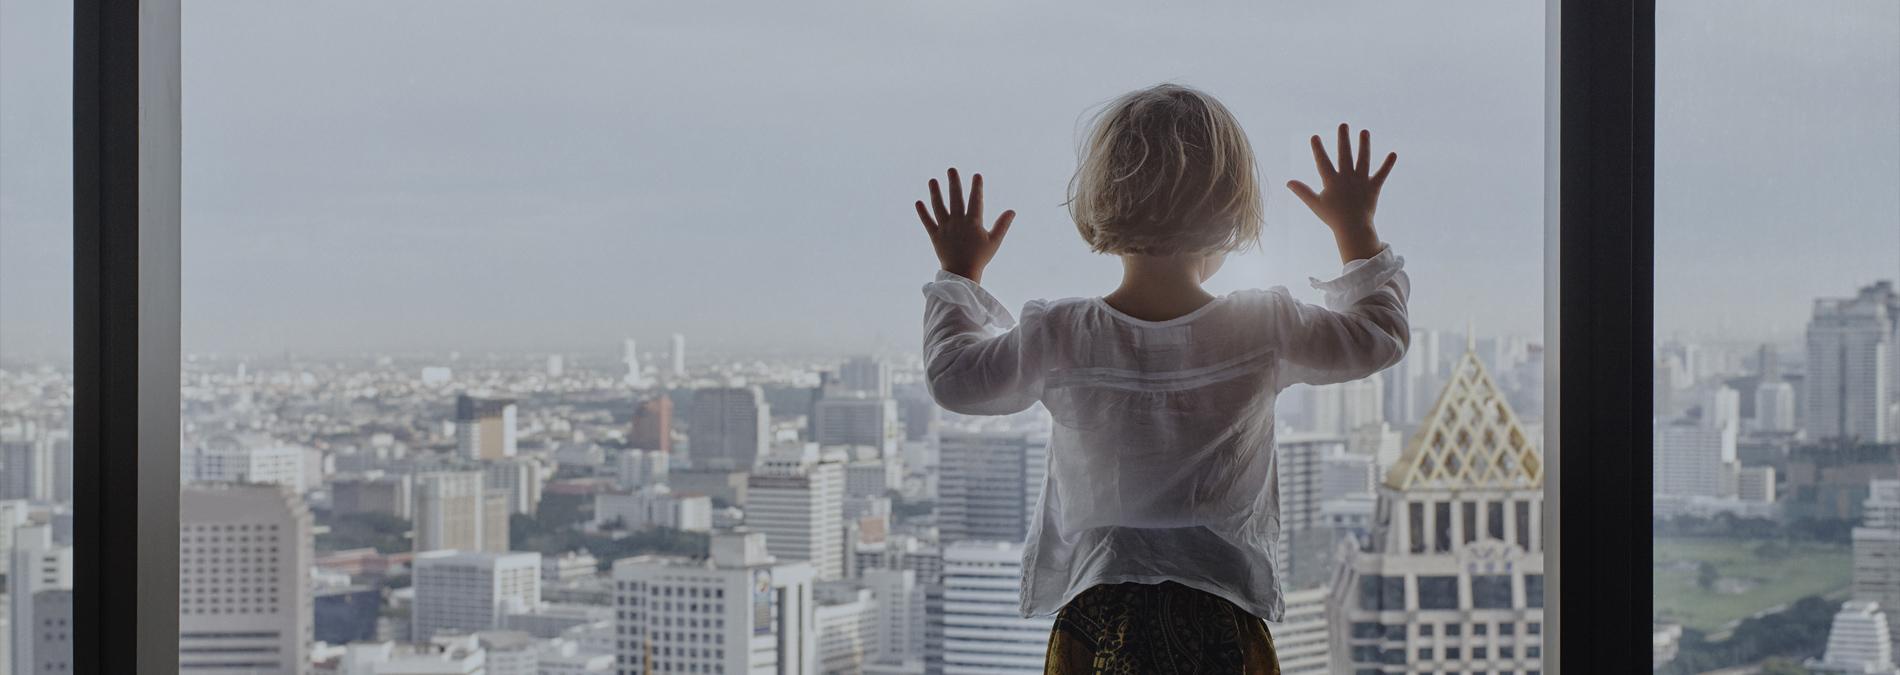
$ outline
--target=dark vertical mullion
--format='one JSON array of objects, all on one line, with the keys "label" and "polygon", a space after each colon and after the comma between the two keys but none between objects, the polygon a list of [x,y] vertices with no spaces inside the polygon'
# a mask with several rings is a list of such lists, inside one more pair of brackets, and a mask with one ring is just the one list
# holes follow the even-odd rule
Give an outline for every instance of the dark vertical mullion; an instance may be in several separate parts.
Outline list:
[{"label": "dark vertical mullion", "polygon": [[1635,668],[1649,659],[1650,570],[1652,466],[1650,359],[1653,325],[1653,218],[1654,0],[1621,0],[1614,2],[1562,2],[1560,61],[1560,395],[1562,419],[1557,457],[1563,493],[1571,503],[1558,516],[1562,539],[1579,543],[1562,559],[1552,592],[1561,600],[1556,619],[1559,664],[1579,673],[1603,670],[1602,666]]},{"label": "dark vertical mullion", "polygon": [[85,675],[177,672],[176,630],[177,296],[178,108],[177,3],[169,0],[74,0],[73,161],[74,321],[74,660],[71,671]]}]

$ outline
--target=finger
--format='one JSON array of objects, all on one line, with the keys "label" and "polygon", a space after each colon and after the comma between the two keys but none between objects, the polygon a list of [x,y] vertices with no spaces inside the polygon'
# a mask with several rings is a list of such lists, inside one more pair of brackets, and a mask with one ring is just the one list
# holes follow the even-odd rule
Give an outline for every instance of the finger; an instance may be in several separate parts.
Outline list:
[{"label": "finger", "polygon": [[1015,216],[1014,210],[1009,210],[1000,215],[990,233],[990,240],[993,245],[999,245],[1006,234]]},{"label": "finger", "polygon": [[1350,135],[1348,125],[1342,122],[1338,131],[1338,172],[1344,174],[1352,172]]},{"label": "finger", "polygon": [[943,201],[938,182],[933,178],[929,183],[931,194],[932,203],[936,217],[936,221],[940,227],[945,226],[949,224],[949,213],[946,208]]},{"label": "finger", "polygon": [[1397,158],[1396,153],[1389,153],[1379,170],[1371,177],[1370,182],[1375,189],[1381,186],[1395,163]]},{"label": "finger", "polygon": [[934,237],[938,229],[936,223],[931,219],[930,215],[925,206],[923,201],[919,200],[915,204],[916,209],[926,230]]},{"label": "finger", "polygon": [[1369,131],[1362,129],[1360,133],[1358,152],[1355,166],[1360,176],[1364,177],[1370,169],[1370,154],[1369,150],[1370,140],[1370,136]]},{"label": "finger", "polygon": [[980,223],[982,212],[983,197],[982,192],[983,187],[981,174],[973,174],[968,206],[968,216]]},{"label": "finger", "polygon": [[1287,182],[1287,187],[1311,209],[1317,210],[1319,197],[1310,187],[1299,181],[1295,180]]},{"label": "finger", "polygon": [[1323,184],[1335,178],[1336,172],[1319,136],[1315,135],[1311,139],[1311,143],[1314,153],[1318,170]]},{"label": "finger", "polygon": [[960,217],[965,215],[965,205],[960,178],[956,170],[952,168],[948,170],[950,209],[951,217]]}]

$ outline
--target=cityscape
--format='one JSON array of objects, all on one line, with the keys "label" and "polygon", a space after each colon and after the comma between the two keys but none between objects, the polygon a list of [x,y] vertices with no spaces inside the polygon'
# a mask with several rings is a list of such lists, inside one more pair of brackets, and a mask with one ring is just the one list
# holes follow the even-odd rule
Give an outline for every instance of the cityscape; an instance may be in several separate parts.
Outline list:
[{"label": "cityscape", "polygon": [[[1019,617],[1022,542],[1042,488],[1051,420],[1039,407],[1008,417],[961,417],[932,403],[916,356],[701,360],[677,334],[653,350],[628,338],[599,353],[325,359],[187,356],[182,379],[180,653],[183,672],[406,674],[619,673],[1040,673],[1052,619]],[[1354,661],[1482,665],[1535,674],[1541,614],[1541,472],[1542,348],[1536,341],[1417,329],[1406,361],[1368,380],[1286,390],[1278,403],[1287,617],[1271,627],[1286,672],[1335,672]],[[6,651],[10,673],[54,672],[71,654],[56,623],[71,618],[71,375],[49,364],[7,364],[0,388],[0,519],[9,525]],[[1493,620],[1470,624],[1431,616],[1406,627],[1401,569],[1423,572],[1413,605],[1460,617],[1460,567],[1486,555],[1461,609]],[[1377,521],[1379,499],[1412,501],[1410,530]],[[1419,433],[1467,433],[1444,454],[1406,449]],[[1478,427],[1433,418],[1483,415]]]}]

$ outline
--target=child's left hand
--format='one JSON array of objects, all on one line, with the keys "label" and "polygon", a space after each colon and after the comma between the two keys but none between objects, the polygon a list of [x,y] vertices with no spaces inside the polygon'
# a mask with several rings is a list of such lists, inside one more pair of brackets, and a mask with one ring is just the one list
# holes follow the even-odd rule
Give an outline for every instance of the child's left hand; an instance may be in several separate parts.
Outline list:
[{"label": "child's left hand", "polygon": [[980,174],[973,175],[969,202],[966,208],[957,171],[953,168],[948,171],[950,201],[947,209],[936,180],[929,181],[935,218],[920,200],[914,205],[931,239],[943,269],[980,283],[982,271],[996,253],[1015,215],[1013,209],[1003,212],[987,232],[982,224],[982,178]]}]

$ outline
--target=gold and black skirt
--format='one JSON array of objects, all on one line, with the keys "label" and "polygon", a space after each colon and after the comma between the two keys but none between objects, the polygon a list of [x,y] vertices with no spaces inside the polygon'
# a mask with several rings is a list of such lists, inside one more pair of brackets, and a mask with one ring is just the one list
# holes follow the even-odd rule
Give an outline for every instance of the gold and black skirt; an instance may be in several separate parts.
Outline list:
[{"label": "gold and black skirt", "polygon": [[1159,584],[1126,583],[1094,586],[1075,597],[1057,613],[1047,651],[1045,675],[1186,675],[1193,674],[1278,675],[1280,671],[1270,635],[1263,620],[1220,597],[1170,581]]}]

